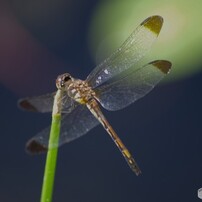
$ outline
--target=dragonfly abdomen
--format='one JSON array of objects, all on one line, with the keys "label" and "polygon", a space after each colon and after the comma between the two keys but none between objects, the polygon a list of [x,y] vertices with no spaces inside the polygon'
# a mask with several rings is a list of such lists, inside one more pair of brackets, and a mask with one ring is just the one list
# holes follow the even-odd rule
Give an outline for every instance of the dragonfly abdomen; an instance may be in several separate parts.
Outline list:
[{"label": "dragonfly abdomen", "polygon": [[136,173],[136,175],[137,175],[141,174],[141,170],[139,168],[137,164],[132,156],[129,151],[118,136],[112,127],[102,113],[96,100],[94,99],[92,99],[86,104],[88,108],[91,112],[98,120],[103,126],[104,128],[110,136],[115,143],[116,145],[119,149],[126,161],[132,170],[132,171]]}]

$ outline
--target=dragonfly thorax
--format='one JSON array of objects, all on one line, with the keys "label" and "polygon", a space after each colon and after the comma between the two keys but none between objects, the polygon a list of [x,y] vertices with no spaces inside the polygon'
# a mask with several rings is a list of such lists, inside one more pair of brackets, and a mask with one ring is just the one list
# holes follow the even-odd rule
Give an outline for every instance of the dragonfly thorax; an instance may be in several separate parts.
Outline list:
[{"label": "dragonfly thorax", "polygon": [[81,104],[85,104],[91,99],[95,96],[95,92],[92,89],[88,84],[87,82],[82,80],[73,78],[69,73],[64,73],[66,74],[59,75],[56,80],[56,84],[57,88],[67,93],[69,97],[78,102]]},{"label": "dragonfly thorax", "polygon": [[67,87],[66,85],[67,92],[70,97],[81,104],[85,104],[91,99],[95,96],[95,92],[92,89],[88,84],[86,81],[84,81],[77,79],[72,80]]},{"label": "dragonfly thorax", "polygon": [[88,84],[87,82],[82,80],[73,78],[69,73],[64,73],[66,74],[59,75],[56,80],[56,84],[57,88],[67,93],[69,97],[78,102],[81,104],[85,104],[91,99],[94,97],[95,97],[95,93],[92,89]]},{"label": "dragonfly thorax", "polygon": [[68,83],[65,88],[66,88],[66,92],[67,92],[69,97],[70,97],[76,101],[81,104],[85,104],[91,99],[95,97],[95,93],[92,89],[88,84],[87,82],[82,80],[76,79],[72,79],[70,83],[69,81]]}]

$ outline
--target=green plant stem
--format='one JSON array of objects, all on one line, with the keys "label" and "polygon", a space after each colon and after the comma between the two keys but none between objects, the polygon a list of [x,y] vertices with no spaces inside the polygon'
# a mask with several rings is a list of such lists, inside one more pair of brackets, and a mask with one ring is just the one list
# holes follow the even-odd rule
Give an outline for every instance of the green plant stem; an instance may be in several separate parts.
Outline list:
[{"label": "green plant stem", "polygon": [[[54,102],[52,118],[51,130],[50,133],[48,151],[47,155],[45,168],[43,181],[41,197],[41,202],[51,202],[53,193],[52,195],[53,190],[55,173],[57,160],[58,146],[57,148],[58,144],[60,131],[61,117],[61,109],[59,100],[61,100],[60,98],[61,92],[58,91],[56,94]],[[54,144],[54,148],[53,146]]]}]

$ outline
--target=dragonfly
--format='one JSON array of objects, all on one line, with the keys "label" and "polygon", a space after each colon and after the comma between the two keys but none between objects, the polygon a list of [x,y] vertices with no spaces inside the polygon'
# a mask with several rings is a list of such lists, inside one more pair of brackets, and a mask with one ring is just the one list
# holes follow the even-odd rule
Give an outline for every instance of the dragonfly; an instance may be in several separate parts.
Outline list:
[{"label": "dragonfly", "polygon": [[[163,17],[156,15],[155,16],[151,16],[145,20],[138,26],[121,46],[109,57],[100,64],[87,76],[86,80],[82,80],[72,77],[69,73],[65,73],[57,77],[56,82],[56,88],[62,91],[62,97],[60,101],[62,104],[62,117],[61,132],[59,142],[56,146],[60,146],[64,144],[72,141],[84,135],[97,125],[101,124],[117,146],[130,167],[137,175],[141,174],[141,170],[133,157],[129,151],[105,117],[101,110],[102,107],[110,111],[114,111],[122,109],[126,107],[144,96],[154,88],[165,75],[169,73],[172,63],[166,60],[157,60],[150,62],[145,65],[140,65],[139,61],[143,58],[157,38],[163,25]],[[41,113],[51,112],[52,110],[55,92],[44,95],[20,99],[18,103],[20,108],[30,111],[43,112]],[[30,153],[35,154],[46,152],[50,147],[48,148],[50,126],[41,131],[27,142],[26,148]],[[54,145],[51,146],[53,149]]]}]

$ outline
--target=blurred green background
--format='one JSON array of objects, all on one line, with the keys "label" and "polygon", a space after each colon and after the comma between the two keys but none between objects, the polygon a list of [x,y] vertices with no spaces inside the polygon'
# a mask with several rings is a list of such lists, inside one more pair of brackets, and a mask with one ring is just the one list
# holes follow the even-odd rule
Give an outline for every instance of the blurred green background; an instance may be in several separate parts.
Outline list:
[{"label": "blurred green background", "polygon": [[201,38],[202,34],[202,16],[201,18],[202,1],[198,0],[194,1],[173,0],[167,1],[163,0],[147,1],[137,1],[131,0],[125,1],[117,0],[115,1],[102,1],[95,11],[92,21],[92,26],[90,32],[90,38],[92,54],[94,57],[103,58],[122,43],[130,34],[135,27],[147,16],[155,15],[157,14],[163,16],[164,20],[164,24],[156,44],[151,50],[149,58],[166,59],[172,61],[173,65],[172,73],[168,78],[175,79],[181,78],[189,76],[202,70],[202,58],[201,54],[202,50],[202,42]]}]

